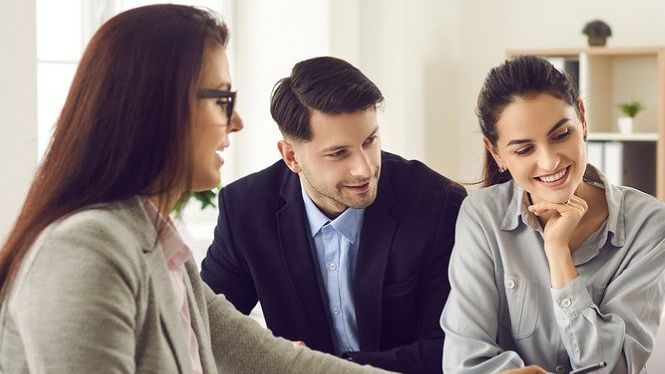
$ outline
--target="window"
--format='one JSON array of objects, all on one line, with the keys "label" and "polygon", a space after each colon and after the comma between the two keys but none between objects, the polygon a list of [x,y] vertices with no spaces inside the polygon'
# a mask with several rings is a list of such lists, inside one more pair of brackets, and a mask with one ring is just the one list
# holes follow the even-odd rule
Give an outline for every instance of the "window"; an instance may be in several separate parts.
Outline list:
[{"label": "window", "polygon": [[[38,119],[38,159],[41,159],[47,147],[53,127],[63,106],[79,60],[89,39],[104,22],[118,13],[136,7],[165,2],[152,0],[61,0],[57,1],[37,0],[36,4],[37,14],[37,91],[38,101],[37,105]],[[227,22],[231,12],[229,1],[218,0],[196,0],[194,1],[169,1],[173,3],[206,7],[222,14]]]}]

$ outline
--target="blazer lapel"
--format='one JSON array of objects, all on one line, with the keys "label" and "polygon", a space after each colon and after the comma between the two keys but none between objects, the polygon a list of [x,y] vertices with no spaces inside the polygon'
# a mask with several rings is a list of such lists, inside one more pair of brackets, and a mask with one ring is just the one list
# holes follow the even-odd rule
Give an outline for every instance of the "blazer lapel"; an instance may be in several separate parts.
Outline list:
[{"label": "blazer lapel", "polygon": [[320,287],[317,266],[310,243],[308,228],[299,180],[294,173],[286,177],[280,192],[285,201],[285,205],[276,213],[280,246],[295,290],[298,295],[301,304],[310,327],[310,336],[316,344],[309,343],[313,349],[329,352],[334,352],[328,314],[323,302],[325,296]]},{"label": "blazer lapel", "polygon": [[186,276],[184,278],[187,291],[187,295],[191,321],[191,325],[197,339],[201,363],[204,373],[213,373],[218,371],[212,351],[212,347],[209,345],[210,340],[209,325],[204,321],[208,321],[206,310],[206,305],[203,293],[199,286],[195,289],[191,281],[191,277],[199,277],[196,265],[192,264],[192,266],[187,266]]},{"label": "blazer lapel", "polygon": [[387,261],[397,224],[397,220],[393,216],[390,210],[393,200],[393,194],[385,174],[379,180],[379,186],[375,202],[366,209],[364,217],[357,262],[354,274],[354,297],[359,338],[360,351],[376,351],[380,349],[381,331],[381,310],[384,279]]},{"label": "blazer lapel", "polygon": [[166,265],[166,262],[161,249],[158,245],[156,249],[146,254],[146,260],[153,283],[155,298],[159,311],[161,322],[177,361],[181,372],[188,373],[192,370],[190,361],[185,344],[185,338],[180,325],[180,317],[175,304],[175,297]]},{"label": "blazer lapel", "polygon": [[188,373],[192,372],[191,364],[185,344],[185,339],[180,322],[180,317],[175,304],[175,297],[162,248],[157,239],[155,229],[147,213],[143,208],[140,198],[136,197],[131,204],[130,209],[137,233],[141,235],[144,256],[152,282],[155,300],[160,315],[161,323],[181,372]]}]

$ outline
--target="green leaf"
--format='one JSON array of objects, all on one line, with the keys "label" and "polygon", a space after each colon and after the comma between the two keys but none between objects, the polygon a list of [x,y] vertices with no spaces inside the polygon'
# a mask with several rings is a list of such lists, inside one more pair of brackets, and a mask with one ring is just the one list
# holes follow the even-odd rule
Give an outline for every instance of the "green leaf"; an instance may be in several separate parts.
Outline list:
[{"label": "green leaf", "polygon": [[638,101],[629,101],[631,102],[619,103],[618,105],[622,112],[627,116],[633,118],[640,112],[643,108],[642,104]]},{"label": "green leaf", "polygon": [[176,217],[181,217],[184,210],[187,205],[192,199],[198,201],[200,204],[200,209],[204,210],[209,207],[216,208],[216,197],[218,193],[222,186],[210,190],[193,192],[188,192],[182,195],[181,197],[175,205],[173,211]]}]

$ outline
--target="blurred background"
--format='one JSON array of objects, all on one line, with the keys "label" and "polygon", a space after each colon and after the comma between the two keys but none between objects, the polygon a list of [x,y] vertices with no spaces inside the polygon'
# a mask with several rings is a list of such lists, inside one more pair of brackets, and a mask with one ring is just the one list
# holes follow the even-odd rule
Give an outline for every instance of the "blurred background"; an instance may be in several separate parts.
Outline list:
[{"label": "blurred background", "polygon": [[[557,1],[515,0],[210,0],[202,1],[172,1],[176,3],[204,6],[217,11],[232,30],[228,49],[234,86],[238,91],[238,111],[244,119],[246,128],[231,138],[232,146],[226,150],[223,185],[267,166],[279,158],[275,142],[281,137],[269,114],[269,95],[276,80],[289,74],[292,66],[302,59],[323,55],[342,57],[361,69],[382,91],[386,99],[379,116],[383,149],[422,161],[439,172],[459,182],[474,182],[480,179],[482,156],[481,136],[474,113],[476,98],[486,73],[509,56],[526,50],[576,63],[584,100],[601,97],[590,110],[609,115],[592,117],[607,123],[589,123],[593,133],[598,128],[597,147],[591,150],[598,163],[631,165],[622,153],[629,148],[643,164],[640,169],[657,195],[657,180],[662,182],[663,159],[665,72],[665,2],[649,0],[561,0]],[[121,11],[155,1],[131,0],[2,0],[0,10],[0,238],[4,238],[13,223],[62,106],[82,51],[93,33],[106,20]],[[201,210],[194,202],[187,207],[180,224],[199,261],[211,240],[216,218],[216,209]],[[635,134],[620,135],[614,123],[618,116],[617,100],[642,99],[645,111],[636,117]],[[611,53],[589,51],[583,29],[587,22],[599,18],[613,28],[606,47]],[[649,366],[652,372],[665,372],[665,358],[654,354]],[[656,351],[665,352],[665,338],[660,336]],[[632,167],[619,167],[617,182],[625,172]]]}]

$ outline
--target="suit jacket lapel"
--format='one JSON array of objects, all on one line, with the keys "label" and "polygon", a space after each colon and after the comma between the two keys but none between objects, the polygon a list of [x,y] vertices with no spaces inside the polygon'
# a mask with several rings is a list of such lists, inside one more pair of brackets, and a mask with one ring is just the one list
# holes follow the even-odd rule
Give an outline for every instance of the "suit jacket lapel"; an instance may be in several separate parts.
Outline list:
[{"label": "suit jacket lapel", "polygon": [[381,310],[384,279],[387,261],[397,224],[397,220],[392,216],[391,209],[393,201],[393,194],[384,171],[379,181],[376,201],[366,209],[364,217],[353,284],[359,344],[361,351],[376,351],[380,349],[381,331]]},{"label": "suit jacket lapel", "polygon": [[328,314],[323,302],[324,296],[319,285],[319,278],[316,261],[310,243],[308,228],[299,180],[297,176],[288,171],[290,175],[286,176],[280,192],[286,204],[276,213],[280,246],[295,290],[299,298],[310,327],[310,336],[315,343],[311,344],[311,348],[328,352],[334,352]]}]

